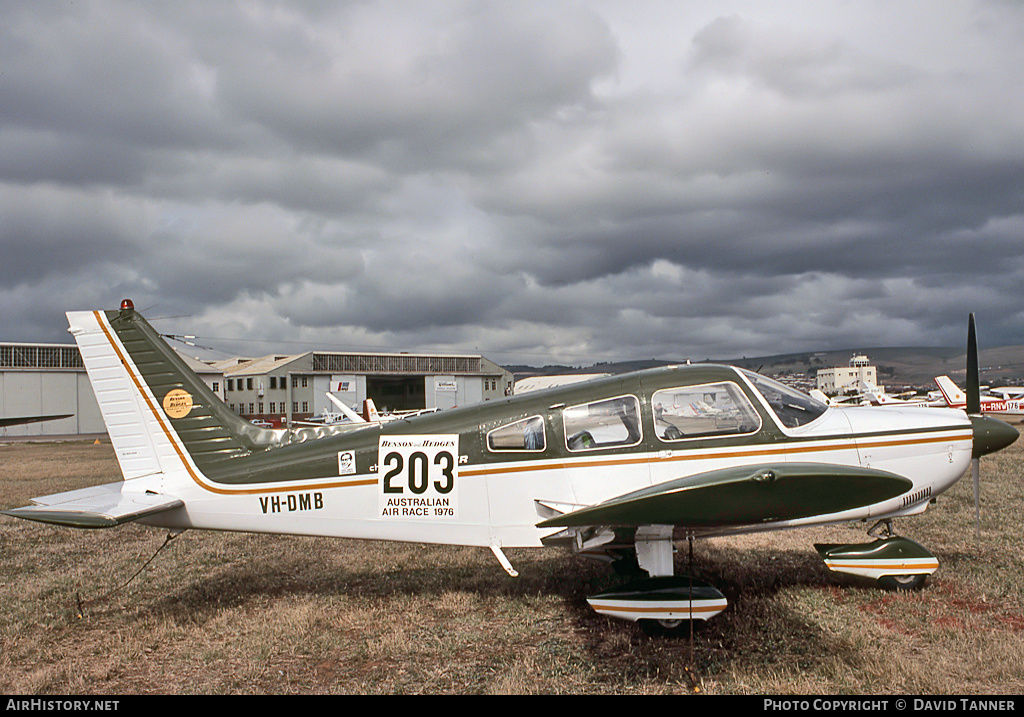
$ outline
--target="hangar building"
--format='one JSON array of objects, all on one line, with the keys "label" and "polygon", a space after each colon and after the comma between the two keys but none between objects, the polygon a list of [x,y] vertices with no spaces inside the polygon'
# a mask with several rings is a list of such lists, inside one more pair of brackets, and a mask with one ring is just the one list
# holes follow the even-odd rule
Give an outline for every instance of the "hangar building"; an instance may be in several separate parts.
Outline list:
[{"label": "hangar building", "polygon": [[313,351],[298,355],[270,356],[247,361],[237,360],[216,365],[223,370],[224,385],[223,399],[231,410],[251,420],[264,421],[277,426],[338,411],[327,396],[328,391],[350,408],[360,412],[364,400],[370,397],[380,412],[438,408],[443,409],[501,398],[511,394],[513,387],[513,375],[481,355],[381,354]]},{"label": "hangar building", "polygon": [[[365,398],[371,398],[380,412],[449,407],[502,398],[513,393],[513,374],[480,355],[386,353],[382,354],[313,351],[301,354],[232,359],[209,364],[182,356],[231,410],[249,420],[280,426],[338,410],[326,396],[328,392],[359,412]],[[0,428],[0,437],[95,434],[106,430],[76,345],[0,343],[0,417],[71,414],[70,418]]]},{"label": "hangar building", "polygon": [[60,435],[102,433],[106,430],[76,345],[1,343],[0,348],[0,418],[14,418],[31,416],[72,414],[69,418],[0,428],[0,436]]},{"label": "hangar building", "polygon": [[[71,414],[70,417],[50,421],[0,427],[0,436],[52,436],[104,434],[106,429],[77,345],[54,344],[4,343],[0,344],[0,418]],[[219,374],[215,368],[183,355],[184,361],[216,391]]]}]

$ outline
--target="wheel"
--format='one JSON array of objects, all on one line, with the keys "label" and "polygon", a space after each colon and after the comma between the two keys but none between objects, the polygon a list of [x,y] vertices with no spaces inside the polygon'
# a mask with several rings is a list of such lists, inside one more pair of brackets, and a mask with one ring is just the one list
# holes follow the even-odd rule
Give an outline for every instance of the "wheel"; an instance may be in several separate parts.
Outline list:
[{"label": "wheel", "polygon": [[879,585],[888,590],[896,590],[903,591],[916,590],[922,588],[927,580],[929,575],[922,573],[920,574],[913,574],[891,575],[883,576],[878,578]]},{"label": "wheel", "polygon": [[[687,637],[690,632],[690,621],[683,619],[670,619],[666,620],[654,619],[644,619],[638,621],[640,627],[645,634],[650,637],[665,637],[672,638]],[[700,621],[695,621],[694,628],[698,625]]]}]

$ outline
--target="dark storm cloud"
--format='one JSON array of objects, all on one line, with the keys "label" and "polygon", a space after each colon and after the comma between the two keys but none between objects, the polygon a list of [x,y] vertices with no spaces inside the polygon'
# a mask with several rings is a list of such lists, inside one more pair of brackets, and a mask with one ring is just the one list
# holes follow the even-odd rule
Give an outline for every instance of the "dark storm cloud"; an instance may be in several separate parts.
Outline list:
[{"label": "dark storm cloud", "polygon": [[11,2],[0,6],[0,339],[64,340],[61,310],[113,306],[124,295],[168,318],[165,330],[222,337],[317,345],[478,350],[503,359],[592,361],[610,357],[726,357],[788,350],[887,344],[960,344],[966,310],[978,310],[987,344],[1023,343],[1024,217],[1024,14],[1017,4],[996,2],[890,3],[621,3],[614,0],[517,4],[485,1],[288,3],[254,0],[218,3],[101,0],[85,3]]}]

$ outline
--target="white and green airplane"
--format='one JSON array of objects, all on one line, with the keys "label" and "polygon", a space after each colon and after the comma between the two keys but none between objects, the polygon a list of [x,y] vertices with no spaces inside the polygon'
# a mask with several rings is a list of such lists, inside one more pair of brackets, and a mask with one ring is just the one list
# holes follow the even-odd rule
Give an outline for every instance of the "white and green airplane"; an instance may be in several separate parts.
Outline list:
[{"label": "white and green airplane", "polygon": [[[70,329],[78,344],[124,478],[119,482],[33,499],[33,505],[2,511],[9,516],[81,528],[111,527],[130,521],[177,531],[199,529],[408,541],[488,547],[510,575],[517,575],[503,549],[556,546],[609,561],[633,579],[587,600],[598,613],[671,627],[694,619],[708,619],[726,608],[726,598],[712,586],[674,572],[674,542],[701,537],[873,520],[880,536],[863,544],[815,546],[829,568],[899,587],[919,586],[939,566],[936,558],[919,544],[891,533],[891,519],[923,512],[932,500],[959,480],[979,457],[1013,443],[1017,430],[976,410],[932,408],[835,409],[756,373],[720,365],[686,365],[607,377],[475,405],[392,421],[275,429],[254,426],[228,410],[126,299],[119,310],[68,313]],[[977,386],[976,347],[972,371]]]}]

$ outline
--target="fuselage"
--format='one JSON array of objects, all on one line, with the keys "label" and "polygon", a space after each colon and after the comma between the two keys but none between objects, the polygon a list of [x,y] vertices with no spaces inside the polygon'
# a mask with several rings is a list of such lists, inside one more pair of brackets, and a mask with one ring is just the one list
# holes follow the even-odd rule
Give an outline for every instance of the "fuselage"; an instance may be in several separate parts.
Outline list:
[{"label": "fuselage", "polygon": [[914,486],[898,497],[846,511],[791,520],[720,528],[718,532],[763,530],[891,516],[923,510],[929,500],[948,488],[969,469],[972,449],[972,425],[962,410],[930,408],[831,408],[759,376],[723,365],[676,366],[603,379],[367,427],[303,442],[292,442],[218,461],[196,460],[170,425],[160,438],[180,464],[175,470],[137,480],[159,482],[152,489],[181,497],[186,507],[151,519],[157,525],[506,547],[537,547],[550,531],[538,528],[538,503],[566,510],[593,505],[646,487],[721,468],[796,462],[868,467],[908,478]]}]

